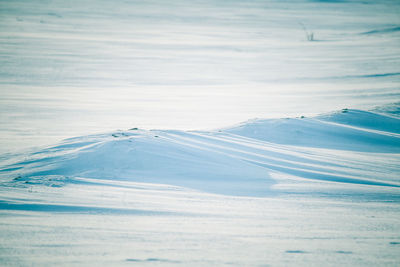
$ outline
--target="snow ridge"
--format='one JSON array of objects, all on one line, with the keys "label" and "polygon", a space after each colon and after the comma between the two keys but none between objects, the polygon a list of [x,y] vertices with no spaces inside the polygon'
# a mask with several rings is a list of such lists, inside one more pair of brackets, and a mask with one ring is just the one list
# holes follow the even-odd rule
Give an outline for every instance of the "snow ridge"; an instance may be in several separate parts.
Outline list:
[{"label": "snow ridge", "polygon": [[[287,192],[283,188],[292,187],[300,182],[336,182],[347,188],[353,185],[371,186],[400,187],[398,176],[400,172],[400,119],[366,111],[346,109],[342,111],[309,118],[254,120],[231,128],[213,131],[142,130],[134,128],[130,130],[68,139],[60,144],[21,157],[11,164],[1,166],[0,173],[3,183],[48,183],[50,177],[68,177],[62,183],[81,177],[108,180],[115,180],[157,184],[165,184],[198,190],[210,193],[244,196],[268,196],[278,193]],[[58,184],[55,179],[51,179],[53,186]],[[285,177],[283,180],[275,177]]]}]

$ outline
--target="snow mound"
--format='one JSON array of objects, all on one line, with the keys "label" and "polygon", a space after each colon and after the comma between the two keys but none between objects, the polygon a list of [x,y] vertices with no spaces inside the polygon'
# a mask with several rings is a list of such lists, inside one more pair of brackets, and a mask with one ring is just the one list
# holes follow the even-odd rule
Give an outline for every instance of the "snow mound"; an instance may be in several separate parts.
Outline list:
[{"label": "snow mound", "polygon": [[398,175],[400,171],[399,157],[400,147],[400,119],[358,110],[345,110],[341,112],[310,118],[256,120],[229,129],[207,132],[191,132],[167,130],[147,131],[134,128],[130,130],[68,139],[62,143],[15,159],[15,163],[1,165],[0,176],[4,182],[18,186],[41,182],[51,186],[61,186],[65,183],[70,183],[80,177],[108,180],[114,180],[171,185],[193,189],[211,193],[242,196],[267,196],[285,191],[281,185],[286,183],[286,188],[304,181],[317,183],[335,182],[349,186],[354,185],[396,187],[400,186]]},{"label": "snow mound", "polygon": [[309,147],[366,152],[391,153],[396,153],[400,152],[400,119],[366,111],[345,109],[342,111],[310,118],[303,117],[299,118],[256,120],[225,130],[227,132],[260,140],[281,144]]}]

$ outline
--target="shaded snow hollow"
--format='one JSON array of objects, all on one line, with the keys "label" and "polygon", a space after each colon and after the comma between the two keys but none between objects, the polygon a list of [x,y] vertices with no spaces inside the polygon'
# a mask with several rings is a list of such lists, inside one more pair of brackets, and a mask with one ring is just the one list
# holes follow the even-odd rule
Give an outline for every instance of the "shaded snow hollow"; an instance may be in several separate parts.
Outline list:
[{"label": "shaded snow hollow", "polygon": [[68,139],[57,145],[27,154],[17,156],[2,162],[0,172],[3,182],[14,184],[32,184],[43,183],[54,186],[77,181],[82,178],[164,184],[188,188],[210,193],[239,196],[267,196],[292,190],[299,182],[337,182],[345,188],[352,188],[357,185],[391,188],[399,187],[400,160],[400,119],[366,111],[344,109],[342,111],[310,118],[301,118],[254,120],[230,128],[213,131],[141,130],[136,128],[130,130]]}]

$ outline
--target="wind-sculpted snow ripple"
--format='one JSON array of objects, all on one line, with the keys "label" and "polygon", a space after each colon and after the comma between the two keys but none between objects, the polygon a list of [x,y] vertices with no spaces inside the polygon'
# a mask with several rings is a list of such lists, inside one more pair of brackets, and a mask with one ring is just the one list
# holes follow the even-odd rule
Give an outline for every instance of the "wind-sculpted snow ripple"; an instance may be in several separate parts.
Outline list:
[{"label": "wind-sculpted snow ripple", "polygon": [[399,175],[400,171],[400,119],[374,113],[347,109],[342,111],[311,118],[255,120],[231,128],[205,132],[195,131],[190,132],[169,130],[157,131],[133,130],[70,139],[56,146],[44,149],[27,155],[23,155],[24,159],[12,164],[1,166],[0,173],[3,181],[19,183],[38,184],[41,180],[44,185],[62,186],[70,181],[51,177],[83,177],[110,180],[123,180],[137,182],[174,185],[212,193],[245,196],[268,196],[279,193],[290,193],[278,188],[282,181],[275,177],[285,177],[285,184],[304,182],[326,183],[333,182],[341,184],[345,188],[349,184],[367,186],[400,187]]}]

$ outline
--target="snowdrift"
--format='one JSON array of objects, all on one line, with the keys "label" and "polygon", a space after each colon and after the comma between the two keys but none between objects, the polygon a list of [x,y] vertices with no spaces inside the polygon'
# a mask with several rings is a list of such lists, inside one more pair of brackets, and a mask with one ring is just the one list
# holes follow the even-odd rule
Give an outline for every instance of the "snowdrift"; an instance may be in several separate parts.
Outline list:
[{"label": "snowdrift", "polygon": [[78,178],[86,178],[172,185],[194,189],[210,193],[243,196],[266,196],[285,191],[283,184],[292,185],[302,182],[334,182],[349,186],[353,185],[395,187],[399,187],[400,160],[400,119],[370,112],[346,109],[339,112],[308,118],[253,120],[231,128],[205,132],[204,131],[142,130],[135,128],[130,130],[68,139],[57,145],[27,154],[17,155],[10,160],[2,163],[0,173],[3,183],[19,185],[28,185],[34,183],[45,183],[52,186],[61,186]]},{"label": "snowdrift", "polygon": [[386,153],[396,153],[400,152],[400,126],[398,118],[392,117],[365,111],[344,109],[342,111],[320,116],[313,118],[293,118],[270,120],[260,120],[250,121],[232,129],[226,129],[227,132],[256,139],[275,143],[299,146],[303,146],[341,150]]}]

